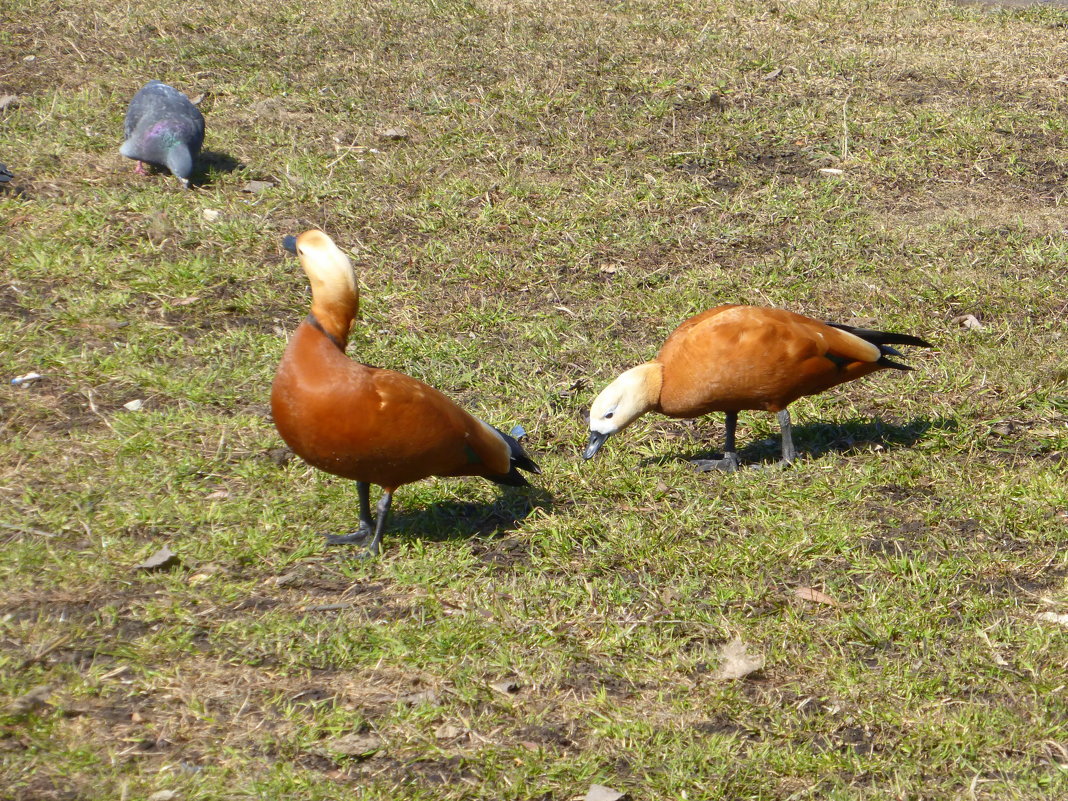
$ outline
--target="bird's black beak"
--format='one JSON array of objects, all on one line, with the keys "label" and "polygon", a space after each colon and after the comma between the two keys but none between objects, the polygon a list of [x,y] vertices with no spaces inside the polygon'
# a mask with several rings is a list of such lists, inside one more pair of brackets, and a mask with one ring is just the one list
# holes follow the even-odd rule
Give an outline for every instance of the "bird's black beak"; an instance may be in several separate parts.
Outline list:
[{"label": "bird's black beak", "polygon": [[583,453],[583,459],[588,460],[595,456],[608,438],[610,434],[605,434],[593,431],[591,431],[586,449]]},{"label": "bird's black beak", "polygon": [[284,236],[282,243],[283,248],[294,255],[296,255],[296,236]]}]

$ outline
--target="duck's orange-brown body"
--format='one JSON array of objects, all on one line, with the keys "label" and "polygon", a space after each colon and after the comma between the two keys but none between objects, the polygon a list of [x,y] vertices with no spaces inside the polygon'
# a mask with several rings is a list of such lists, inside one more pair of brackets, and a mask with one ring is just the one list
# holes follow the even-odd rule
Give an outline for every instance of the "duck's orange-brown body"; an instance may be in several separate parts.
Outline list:
[{"label": "duck's orange-brown body", "polygon": [[682,323],[668,338],[654,361],[664,366],[658,410],[671,417],[691,418],[715,411],[765,410],[778,413],[799,397],[815,394],[889,366],[877,363],[882,355],[878,346],[838,328],[792,312],[771,308],[723,305],[699,314]]},{"label": "duck's orange-brown body", "polygon": [[376,484],[391,492],[402,485],[431,476],[502,476],[510,472],[510,450],[498,434],[434,388],[403,374],[352,361],[323,330],[307,319],[301,324],[290,341],[277,372],[271,395],[272,414],[278,431],[289,446],[308,463],[324,471],[350,479]]},{"label": "duck's orange-brown body", "polygon": [[[283,246],[297,254],[312,287],[312,311],[295,332],[278,367],[271,395],[272,414],[278,431],[292,450],[315,468],[356,481],[360,504],[360,529],[351,535],[326,537],[331,544],[356,544],[370,537],[364,555],[376,554],[396,488],[430,476],[482,476],[502,485],[523,486],[528,482],[518,471],[541,472],[515,439],[473,417],[436,389],[403,374],[358,363],[345,356],[345,346],[359,306],[359,293],[350,260],[325,233],[314,230],[286,239]],[[370,483],[380,485],[384,491],[377,508],[377,521],[372,521],[369,498]]]},{"label": "duck's orange-brown body", "polygon": [[788,405],[801,396],[814,394],[882,369],[911,370],[888,357],[901,355],[892,344],[930,347],[929,343],[914,336],[827,323],[779,309],[724,304],[685,320],[668,338],[655,359],[623,372],[595,398],[590,410],[590,439],[582,457],[593,458],[609,436],[620,431],[651,409],[673,417],[692,418],[716,411],[727,413],[724,459],[695,461],[700,469],[737,469],[739,462],[734,445],[738,411],[763,410],[777,413],[782,433],[784,463],[795,459]]}]

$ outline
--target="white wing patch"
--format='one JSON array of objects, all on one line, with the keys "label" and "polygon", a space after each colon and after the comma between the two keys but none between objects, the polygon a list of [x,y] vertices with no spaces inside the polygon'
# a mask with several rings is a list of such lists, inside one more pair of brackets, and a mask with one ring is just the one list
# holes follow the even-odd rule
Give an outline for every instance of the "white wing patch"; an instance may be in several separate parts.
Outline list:
[{"label": "white wing patch", "polygon": [[876,362],[881,358],[882,354],[879,347],[851,333],[841,329],[836,329],[837,333],[842,336],[848,337],[857,347],[860,351],[868,354],[868,357],[863,361]]}]

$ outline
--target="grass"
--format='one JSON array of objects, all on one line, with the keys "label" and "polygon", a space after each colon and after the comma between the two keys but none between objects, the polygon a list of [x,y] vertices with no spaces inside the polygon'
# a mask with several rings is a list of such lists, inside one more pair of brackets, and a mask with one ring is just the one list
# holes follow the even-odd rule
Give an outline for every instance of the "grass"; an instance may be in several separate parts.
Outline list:
[{"label": "grass", "polygon": [[[171,789],[182,799],[574,799],[599,782],[647,799],[1053,799],[1068,796],[1066,630],[1038,614],[1068,612],[1065,343],[1068,161],[1067,13],[1054,8],[1001,11],[921,1],[546,4],[401,0],[395,4],[102,2],[8,0],[0,38],[0,93],[20,96],[0,117],[0,154],[18,177],[0,197],[0,538],[0,690],[10,702],[38,686],[52,689],[47,704],[0,713],[0,797],[19,799],[135,799]],[[319,225],[352,253],[365,298],[350,353],[428,380],[498,427],[522,422],[544,474],[531,492],[503,494],[484,481],[430,480],[400,490],[382,559],[365,565],[323,545],[318,534],[354,528],[355,487],[284,458],[266,406],[274,366],[309,302],[303,275],[281,252],[280,237]],[[696,475],[684,461],[722,447],[722,416],[687,423],[649,416],[582,464],[583,410],[608,379],[649,356],[684,317],[725,301],[761,304],[918,334],[937,343],[909,375],[878,375],[792,406],[804,462],[792,470]],[[208,154],[197,191],[182,194],[169,176],[136,177],[117,151],[125,103],[152,76],[204,97]],[[777,448],[771,415],[742,414],[739,436],[747,461],[771,461]],[[740,637],[766,666],[743,681],[715,680],[721,645]],[[379,738],[373,757],[339,755],[331,743],[352,732]],[[149,574],[133,567],[166,543],[181,565]],[[6,382],[34,369],[46,378],[22,390]],[[834,604],[801,600],[797,588],[820,589]],[[256,195],[241,188],[254,178],[275,183]]]}]

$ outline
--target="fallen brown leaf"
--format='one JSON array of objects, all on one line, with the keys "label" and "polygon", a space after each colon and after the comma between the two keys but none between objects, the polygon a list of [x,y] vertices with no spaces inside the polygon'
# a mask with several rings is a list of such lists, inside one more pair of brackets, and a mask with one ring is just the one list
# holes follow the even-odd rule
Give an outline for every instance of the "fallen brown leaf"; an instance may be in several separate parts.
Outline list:
[{"label": "fallen brown leaf", "polygon": [[491,683],[489,686],[494,690],[505,695],[511,695],[515,693],[520,689],[520,685],[515,680],[509,679]]},{"label": "fallen brown leaf", "polygon": [[180,560],[178,556],[171,551],[169,547],[165,545],[150,557],[143,562],[135,566],[134,569],[149,572],[162,570],[180,565]]},{"label": "fallen brown leaf", "polygon": [[435,704],[439,699],[438,693],[432,690],[427,690],[423,691],[419,691],[400,696],[398,700],[402,703],[408,706],[415,706],[424,703]]},{"label": "fallen brown leaf", "polygon": [[10,703],[5,711],[6,714],[13,715],[22,715],[43,708],[52,692],[52,688],[46,684],[32,689],[15,699]]},{"label": "fallen brown leaf", "polygon": [[382,750],[384,744],[381,738],[371,732],[362,734],[349,734],[326,743],[325,748],[330,752],[359,759],[365,759]]},{"label": "fallen brown leaf", "polygon": [[378,135],[381,139],[395,141],[405,140],[409,138],[409,133],[403,128],[397,127],[393,127],[378,131]]},{"label": "fallen brown leaf", "polygon": [[257,194],[274,187],[276,183],[272,181],[256,180],[252,180],[243,185],[240,191],[253,194]]},{"label": "fallen brown leaf", "polygon": [[973,330],[981,330],[985,327],[972,313],[955,317],[950,321],[961,327]]},{"label": "fallen brown leaf", "polygon": [[615,790],[606,786],[597,784],[592,784],[583,801],[629,801],[630,797],[628,793]]},{"label": "fallen brown leaf", "polygon": [[434,733],[436,738],[440,740],[452,740],[460,737],[466,734],[465,730],[456,726],[449,724],[443,724],[436,729]]},{"label": "fallen brown leaf", "polygon": [[840,605],[834,598],[823,592],[810,587],[801,586],[794,589],[794,595],[798,598],[802,600],[834,607],[839,607]]}]

